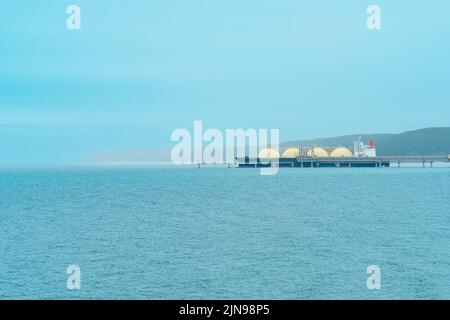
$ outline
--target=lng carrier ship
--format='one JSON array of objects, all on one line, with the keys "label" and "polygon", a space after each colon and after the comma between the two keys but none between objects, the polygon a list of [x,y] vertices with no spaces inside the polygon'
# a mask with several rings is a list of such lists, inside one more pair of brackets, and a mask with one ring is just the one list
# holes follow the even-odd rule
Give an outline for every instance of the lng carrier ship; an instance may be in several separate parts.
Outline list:
[{"label": "lng carrier ship", "polygon": [[284,167],[300,168],[323,167],[389,167],[394,163],[400,166],[401,163],[421,163],[424,167],[427,163],[432,167],[434,162],[450,162],[450,156],[389,156],[378,157],[373,139],[371,139],[368,145],[364,144],[361,138],[353,142],[353,149],[344,146],[334,147],[321,147],[317,146],[309,147],[286,147],[281,153],[274,148],[265,148],[259,152],[256,158],[251,158],[247,156],[243,158],[236,158],[239,168],[258,168],[275,166]]}]

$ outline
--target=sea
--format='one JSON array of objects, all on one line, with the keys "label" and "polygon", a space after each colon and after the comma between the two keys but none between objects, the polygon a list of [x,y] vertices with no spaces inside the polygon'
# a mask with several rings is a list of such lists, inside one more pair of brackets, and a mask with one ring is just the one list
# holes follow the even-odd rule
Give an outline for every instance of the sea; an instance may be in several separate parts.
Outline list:
[{"label": "sea", "polygon": [[450,299],[450,167],[350,168],[283,168],[274,176],[261,175],[258,169],[202,167],[137,166],[97,167],[77,167],[0,169],[0,299]]}]

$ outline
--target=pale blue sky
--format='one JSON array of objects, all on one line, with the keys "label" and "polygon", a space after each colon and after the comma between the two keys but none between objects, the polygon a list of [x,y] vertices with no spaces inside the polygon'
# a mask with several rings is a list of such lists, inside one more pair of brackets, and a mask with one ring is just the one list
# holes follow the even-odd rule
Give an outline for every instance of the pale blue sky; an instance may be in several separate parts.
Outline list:
[{"label": "pale blue sky", "polygon": [[[171,148],[170,135],[175,128],[185,127],[191,130],[194,120],[203,120],[205,128],[279,128],[282,140],[322,137],[355,133],[394,132],[433,126],[450,126],[450,2],[444,0],[415,2],[409,1],[364,1],[234,0],[106,1],[17,0],[2,3],[0,13],[0,165],[69,163],[81,160],[96,152],[133,149]],[[375,3],[382,8],[382,31],[371,31],[366,28],[366,7]],[[66,30],[66,6],[78,3],[82,12],[82,29],[77,31]]]}]

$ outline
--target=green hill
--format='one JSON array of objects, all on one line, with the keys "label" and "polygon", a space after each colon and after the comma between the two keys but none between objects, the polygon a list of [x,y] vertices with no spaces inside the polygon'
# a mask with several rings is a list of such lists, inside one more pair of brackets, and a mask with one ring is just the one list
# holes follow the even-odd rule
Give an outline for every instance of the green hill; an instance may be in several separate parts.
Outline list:
[{"label": "green hill", "polygon": [[446,155],[450,154],[450,127],[443,127],[441,128],[428,128],[405,132],[398,134],[359,134],[310,140],[287,141],[281,144],[283,146],[320,146],[324,147],[343,146],[353,147],[353,141],[360,136],[367,144],[370,138],[374,139],[378,156],[396,156],[419,155]]}]

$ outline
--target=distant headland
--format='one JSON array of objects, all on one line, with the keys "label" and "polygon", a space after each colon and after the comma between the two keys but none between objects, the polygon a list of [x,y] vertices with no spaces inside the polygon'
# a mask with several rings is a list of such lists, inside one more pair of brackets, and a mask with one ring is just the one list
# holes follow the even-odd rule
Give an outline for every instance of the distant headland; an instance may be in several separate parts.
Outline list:
[{"label": "distant headland", "polygon": [[300,146],[345,146],[349,147],[353,146],[353,141],[360,137],[366,141],[373,138],[376,144],[378,156],[414,156],[437,155],[446,155],[450,154],[450,127],[437,127],[435,128],[427,128],[405,132],[398,134],[357,134],[309,140],[301,140],[289,141],[281,143],[282,147],[302,145]]},{"label": "distant headland", "polygon": [[[435,155],[440,156],[450,154],[450,127],[433,127],[404,132],[397,134],[385,133],[363,134],[357,134],[341,136],[307,140],[300,140],[288,141],[280,143],[280,147],[283,148],[290,146],[318,146],[322,147],[333,146],[341,146],[352,147],[355,140],[360,137],[365,141],[374,140],[378,156],[431,156]],[[124,150],[112,151],[94,154],[87,159],[88,162],[111,163],[122,162],[169,162],[171,149],[150,149]]]}]

